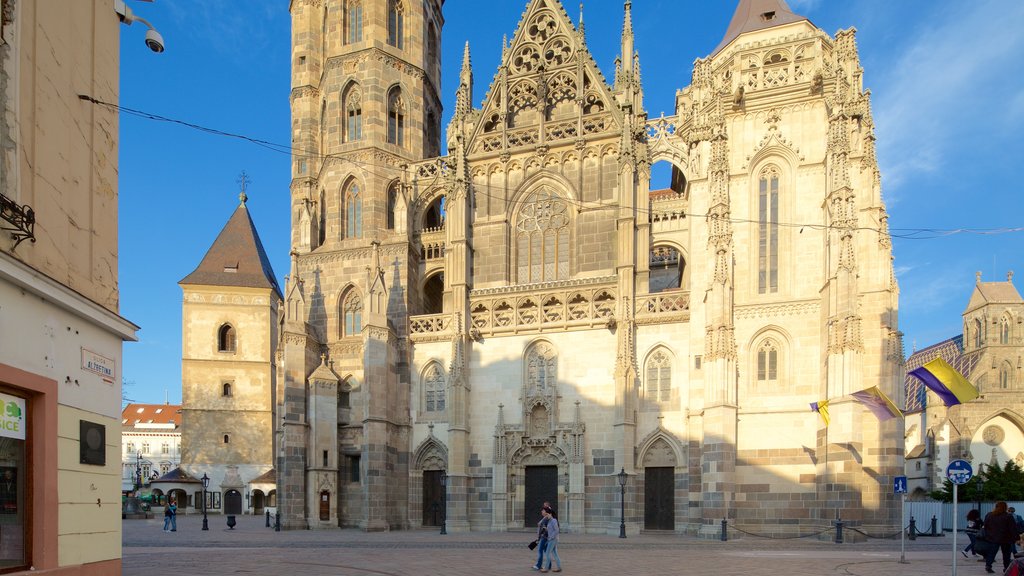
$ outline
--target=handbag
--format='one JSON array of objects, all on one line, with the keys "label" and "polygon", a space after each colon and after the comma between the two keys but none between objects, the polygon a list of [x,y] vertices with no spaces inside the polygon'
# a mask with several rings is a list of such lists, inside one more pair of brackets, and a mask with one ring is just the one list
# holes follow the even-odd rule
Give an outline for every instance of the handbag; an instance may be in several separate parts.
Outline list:
[{"label": "handbag", "polygon": [[538,545],[538,541],[536,539],[528,544],[528,548],[531,550],[535,550]]}]

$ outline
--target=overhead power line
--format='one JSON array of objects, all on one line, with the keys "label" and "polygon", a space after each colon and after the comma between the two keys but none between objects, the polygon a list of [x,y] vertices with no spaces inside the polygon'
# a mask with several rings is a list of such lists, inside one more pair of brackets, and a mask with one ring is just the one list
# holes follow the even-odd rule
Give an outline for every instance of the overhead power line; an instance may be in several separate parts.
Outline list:
[{"label": "overhead power line", "polygon": [[[244,135],[213,128],[190,122],[135,109],[100,100],[90,96],[79,94],[79,99],[142,119],[173,124],[213,135],[236,139],[248,142],[272,151],[290,156],[297,156],[307,159],[336,159],[346,161],[375,176],[381,175],[373,171],[374,166],[345,156],[319,153]],[[999,235],[1024,232],[1024,227],[978,228],[889,228],[887,233],[880,228],[859,226],[852,229],[873,232],[907,240],[927,240],[962,234],[985,235]],[[841,229],[842,227],[827,224],[779,222],[778,226],[794,228],[816,230]],[[563,200],[581,210],[614,210],[619,208],[615,205],[587,203],[570,199]],[[500,200],[505,196],[489,193],[496,188],[489,185],[473,184],[474,192],[478,195]],[[758,220],[730,217],[729,222],[739,224],[752,223],[757,224]],[[685,218],[710,219],[711,215],[687,213]],[[643,214],[662,214],[642,207],[636,207],[637,212]]]}]

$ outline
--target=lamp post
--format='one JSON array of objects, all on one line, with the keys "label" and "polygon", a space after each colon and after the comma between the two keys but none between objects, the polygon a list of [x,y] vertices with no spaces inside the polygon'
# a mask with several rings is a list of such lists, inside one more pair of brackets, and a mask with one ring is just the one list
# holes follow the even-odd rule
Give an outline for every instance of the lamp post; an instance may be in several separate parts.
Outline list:
[{"label": "lamp post", "polygon": [[983,472],[985,464],[981,462],[978,467],[977,482],[977,508],[980,514],[983,496],[983,492],[984,480]]},{"label": "lamp post", "polygon": [[441,528],[440,535],[446,535],[446,519],[447,497],[447,476],[446,471],[441,470],[440,481],[442,489],[442,509]]},{"label": "lamp post", "polygon": [[202,531],[209,531],[206,504],[207,499],[206,495],[207,489],[209,485],[210,480],[207,474],[205,473],[201,480],[203,488],[202,501],[203,518],[202,527]]},{"label": "lamp post", "polygon": [[137,454],[136,471],[136,483],[135,488],[136,492],[136,496],[138,496],[142,486],[142,469],[141,465],[142,459],[142,454],[140,450]]},{"label": "lamp post", "polygon": [[628,476],[623,467],[617,475],[618,480],[621,490],[620,526],[619,538],[626,538],[624,519],[624,506],[626,487]]}]

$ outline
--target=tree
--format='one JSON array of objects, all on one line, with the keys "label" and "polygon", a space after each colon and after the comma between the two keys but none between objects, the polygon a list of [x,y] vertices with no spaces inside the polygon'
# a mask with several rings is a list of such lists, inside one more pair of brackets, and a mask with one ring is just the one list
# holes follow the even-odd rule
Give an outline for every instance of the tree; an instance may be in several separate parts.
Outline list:
[{"label": "tree", "polygon": [[[979,477],[983,482],[980,500],[990,502],[1000,500],[1009,501],[1024,500],[1024,470],[1011,459],[1002,466],[997,463],[993,464],[986,464],[982,472],[972,477],[970,481],[959,488],[958,497],[959,501],[967,501],[978,500],[978,487]],[[929,493],[933,499],[945,502],[952,502],[953,496],[953,485],[948,479],[943,482],[943,488]]]}]

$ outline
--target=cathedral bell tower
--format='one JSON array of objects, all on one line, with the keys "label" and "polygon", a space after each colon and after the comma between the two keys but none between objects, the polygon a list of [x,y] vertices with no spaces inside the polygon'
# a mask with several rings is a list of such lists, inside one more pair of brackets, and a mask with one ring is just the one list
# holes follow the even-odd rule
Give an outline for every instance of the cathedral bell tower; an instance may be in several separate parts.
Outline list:
[{"label": "cathedral bell tower", "polygon": [[[288,282],[288,304],[282,331],[282,354],[276,423],[278,430],[278,477],[289,487],[278,492],[285,528],[353,526],[373,531],[407,527],[408,517],[403,498],[408,454],[409,380],[405,349],[408,294],[402,287],[416,283],[420,256],[412,244],[411,208],[401,180],[406,166],[441,154],[440,51],[443,0],[292,0],[292,164],[291,199],[293,270]],[[321,417],[327,396],[309,393],[327,372],[330,366],[333,400],[337,404],[336,421]],[[395,473],[372,481],[353,481],[386,467]],[[326,421],[332,433],[316,428]]]}]

